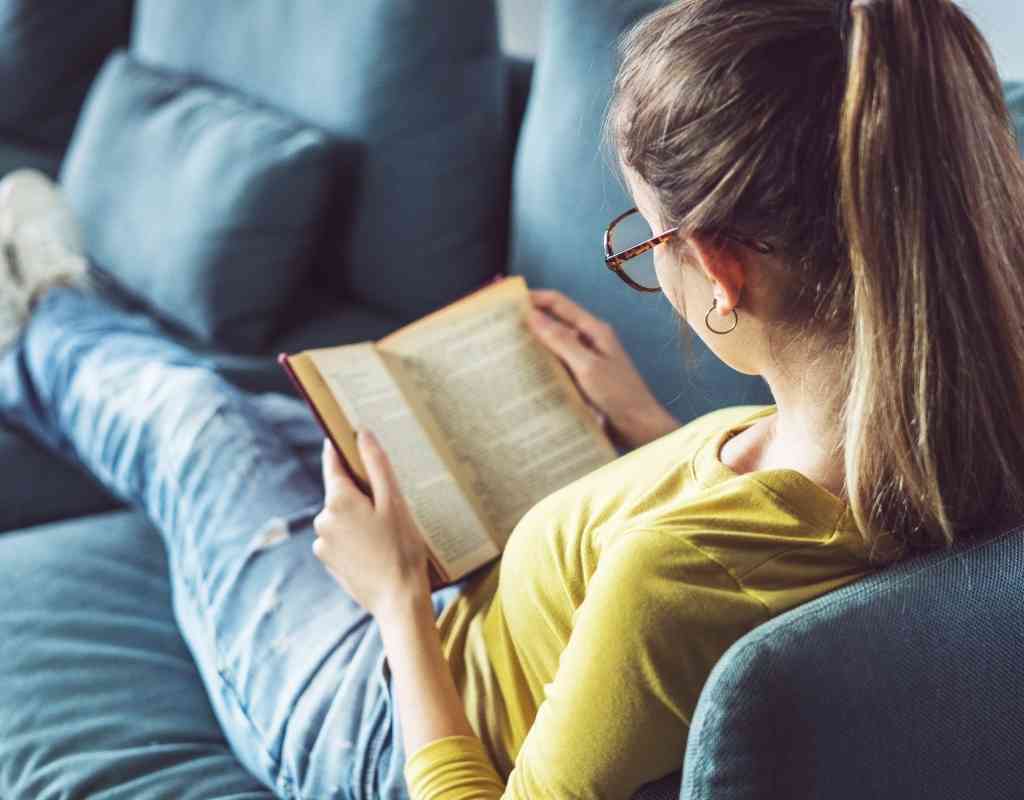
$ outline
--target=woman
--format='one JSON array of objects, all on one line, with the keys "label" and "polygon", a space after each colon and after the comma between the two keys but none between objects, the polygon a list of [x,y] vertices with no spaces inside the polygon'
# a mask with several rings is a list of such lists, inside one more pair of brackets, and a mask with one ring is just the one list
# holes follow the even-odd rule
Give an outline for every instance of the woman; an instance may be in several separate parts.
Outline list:
[{"label": "woman", "polygon": [[[622,251],[622,220],[610,229],[607,263],[635,287],[663,290],[683,318],[728,365],[766,378],[778,405],[721,410],[680,428],[647,392],[610,328],[556,292],[535,292],[531,326],[570,367],[593,403],[637,450],[543,500],[517,525],[499,565],[431,596],[426,579],[424,547],[385,456],[369,433],[359,437],[375,500],[360,494],[325,447],[320,484],[282,433],[281,401],[251,398],[220,381],[143,318],[118,312],[94,293],[21,274],[21,294],[34,298],[31,319],[0,363],[2,416],[77,456],[111,487],[148,510],[168,541],[177,614],[226,733],[240,759],[283,797],[400,797],[427,798],[629,797],[640,785],[679,768],[690,716],[707,673],[729,644],[768,618],[914,551],[947,545],[971,527],[1021,512],[1024,432],[1011,425],[1024,387],[1021,283],[1015,269],[1024,262],[1024,177],[989,51],[966,15],[946,0],[680,0],[643,21],[627,38],[608,127],[649,236]],[[653,250],[657,286],[645,285],[639,261]]]}]

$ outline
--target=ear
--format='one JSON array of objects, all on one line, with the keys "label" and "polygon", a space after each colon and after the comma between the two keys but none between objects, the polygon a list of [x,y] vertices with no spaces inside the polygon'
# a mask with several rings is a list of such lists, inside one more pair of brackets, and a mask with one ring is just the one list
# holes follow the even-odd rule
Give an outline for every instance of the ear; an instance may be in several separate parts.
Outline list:
[{"label": "ear", "polygon": [[737,257],[734,249],[721,241],[701,234],[695,234],[688,240],[699,265],[713,286],[713,295],[717,303],[717,312],[724,316],[730,314],[739,304],[747,276],[745,264]]}]

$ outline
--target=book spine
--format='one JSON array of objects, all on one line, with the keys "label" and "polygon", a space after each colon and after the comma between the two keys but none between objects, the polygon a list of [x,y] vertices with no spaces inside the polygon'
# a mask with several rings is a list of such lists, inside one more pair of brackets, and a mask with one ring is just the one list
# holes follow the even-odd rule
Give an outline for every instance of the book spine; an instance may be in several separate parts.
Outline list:
[{"label": "book spine", "polygon": [[293,386],[310,409],[327,438],[331,441],[342,465],[348,475],[363,493],[372,499],[372,489],[351,467],[338,443],[329,429],[319,411],[302,384],[289,362],[289,355],[283,353],[278,356],[278,363],[282,366]]}]

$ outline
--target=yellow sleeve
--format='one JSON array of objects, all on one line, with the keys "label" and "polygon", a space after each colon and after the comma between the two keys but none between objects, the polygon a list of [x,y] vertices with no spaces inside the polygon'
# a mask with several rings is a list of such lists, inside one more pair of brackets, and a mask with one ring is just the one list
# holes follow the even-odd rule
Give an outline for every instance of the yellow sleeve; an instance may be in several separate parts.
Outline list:
[{"label": "yellow sleeve", "polygon": [[450,736],[433,741],[416,750],[408,759],[404,771],[411,798],[415,800],[472,800],[501,797],[504,790],[504,783],[493,767],[479,738],[475,736]]},{"label": "yellow sleeve", "polygon": [[601,556],[582,603],[573,616],[573,629],[553,681],[545,686],[545,697],[517,757],[504,791],[478,740],[468,737],[450,737],[422,747],[406,764],[413,800],[536,800],[540,798],[629,798],[642,785],[681,768],[690,718],[707,675],[728,646],[769,616],[763,605],[745,593],[727,571],[682,538],[648,530],[627,533]]}]

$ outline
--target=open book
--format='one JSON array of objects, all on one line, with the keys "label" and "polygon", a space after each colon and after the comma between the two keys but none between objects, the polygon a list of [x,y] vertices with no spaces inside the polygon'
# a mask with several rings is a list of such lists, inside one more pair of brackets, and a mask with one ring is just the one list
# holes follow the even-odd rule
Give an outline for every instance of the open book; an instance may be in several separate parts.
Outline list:
[{"label": "open book", "polygon": [[540,499],[617,457],[616,451],[562,363],[527,329],[525,318],[531,307],[526,282],[520,277],[502,279],[377,341],[312,350],[278,358],[308,403],[358,485],[369,494],[368,475],[358,453],[354,430],[364,426],[375,433],[392,462],[403,495],[425,538],[430,556],[431,586],[439,588],[498,558],[518,520]]}]

